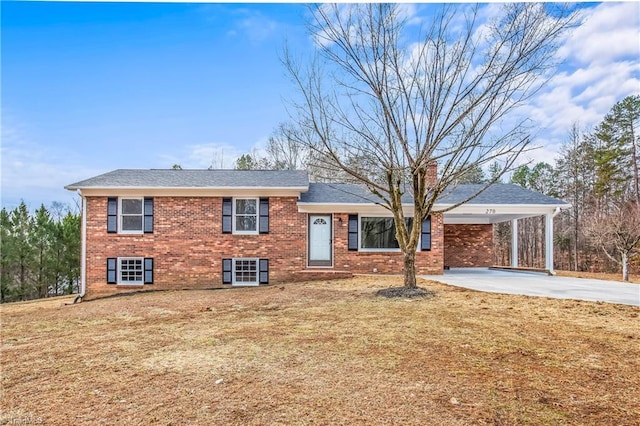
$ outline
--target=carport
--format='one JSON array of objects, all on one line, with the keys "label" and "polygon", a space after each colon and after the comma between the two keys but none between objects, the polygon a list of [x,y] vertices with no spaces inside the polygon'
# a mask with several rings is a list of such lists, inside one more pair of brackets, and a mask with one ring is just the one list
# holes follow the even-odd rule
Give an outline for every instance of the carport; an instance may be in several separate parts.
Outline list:
[{"label": "carport", "polygon": [[[503,222],[510,222],[512,230],[511,253],[511,267],[518,268],[518,220],[530,217],[545,216],[545,269],[552,274],[554,269],[553,260],[553,218],[563,209],[568,208],[572,205],[565,202],[521,187],[513,184],[499,184],[491,185],[476,197],[469,201],[463,202],[473,194],[482,189],[484,185],[469,184],[459,186],[449,193],[443,195],[433,209],[444,211],[444,225],[491,225]],[[453,241],[448,241],[445,233],[445,253]]]}]

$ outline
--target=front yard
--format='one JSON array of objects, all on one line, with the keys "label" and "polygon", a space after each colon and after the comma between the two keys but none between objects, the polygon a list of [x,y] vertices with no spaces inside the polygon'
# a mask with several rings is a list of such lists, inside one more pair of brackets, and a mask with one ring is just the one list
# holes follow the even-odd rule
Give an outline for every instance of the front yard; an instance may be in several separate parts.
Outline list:
[{"label": "front yard", "polygon": [[154,424],[236,424],[240,425],[285,424],[414,424],[419,425],[514,424],[595,424],[638,425],[640,414],[640,307],[480,293],[428,282],[420,284],[437,292],[436,298],[423,300],[385,299],[374,297],[375,290],[401,283],[396,277],[360,277],[348,280],[278,285],[249,289],[149,293],[103,299],[66,307],[60,300],[2,306],[2,390],[0,424]]}]

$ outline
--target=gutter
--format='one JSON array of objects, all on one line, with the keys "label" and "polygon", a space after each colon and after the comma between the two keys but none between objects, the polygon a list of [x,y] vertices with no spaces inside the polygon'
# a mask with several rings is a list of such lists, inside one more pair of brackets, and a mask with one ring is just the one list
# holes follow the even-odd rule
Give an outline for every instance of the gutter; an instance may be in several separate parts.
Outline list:
[{"label": "gutter", "polygon": [[81,190],[77,188],[77,193],[81,196],[82,208],[81,233],[81,272],[79,293],[75,298],[73,303],[81,302],[86,293],[86,228],[87,212],[86,199],[83,195]]}]

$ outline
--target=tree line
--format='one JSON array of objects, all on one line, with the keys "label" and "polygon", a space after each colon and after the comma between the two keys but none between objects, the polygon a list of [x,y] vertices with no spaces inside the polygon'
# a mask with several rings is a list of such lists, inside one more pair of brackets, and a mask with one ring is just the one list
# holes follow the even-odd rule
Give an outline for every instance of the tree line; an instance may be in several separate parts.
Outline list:
[{"label": "tree line", "polygon": [[[563,211],[555,218],[554,231],[554,262],[557,269],[576,271],[621,272],[624,280],[629,280],[630,267],[640,273],[640,214],[639,155],[640,95],[631,95],[616,103],[602,121],[590,131],[582,131],[578,124],[574,124],[555,164],[540,162],[532,166],[524,165],[517,168],[510,178],[511,182],[547,195],[565,200],[571,204],[571,208]],[[534,267],[542,267],[544,263],[544,218],[530,218],[521,220],[519,227],[519,264]],[[510,253],[509,243],[511,236],[508,224],[499,224],[495,229],[496,263],[508,264]]]},{"label": "tree line", "polygon": [[79,214],[55,201],[49,209],[42,205],[32,213],[23,201],[19,206],[10,211],[3,207],[0,213],[0,303],[34,299],[74,293],[78,291],[80,276],[81,219]]}]

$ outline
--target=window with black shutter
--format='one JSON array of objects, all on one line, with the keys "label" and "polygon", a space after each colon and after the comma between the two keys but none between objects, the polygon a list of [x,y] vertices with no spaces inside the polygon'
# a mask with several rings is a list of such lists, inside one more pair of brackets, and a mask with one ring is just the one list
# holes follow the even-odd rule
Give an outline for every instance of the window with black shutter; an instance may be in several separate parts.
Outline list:
[{"label": "window with black shutter", "polygon": [[117,233],[117,223],[118,221],[117,216],[118,210],[118,199],[114,197],[109,197],[107,200],[107,233]]},{"label": "window with black shutter", "polygon": [[232,198],[223,198],[222,203],[222,233],[232,233]]},{"label": "window with black shutter", "polygon": [[348,215],[348,251],[358,251],[358,215]]},{"label": "window with black shutter", "polygon": [[149,197],[144,198],[144,220],[143,229],[144,233],[153,233],[153,229],[154,225],[153,223],[154,219],[153,220],[154,212],[154,199]]},{"label": "window with black shutter", "polygon": [[259,234],[265,234],[269,233],[269,198],[260,198],[259,203]]},{"label": "window with black shutter", "polygon": [[267,259],[259,259],[259,283],[262,284],[268,284],[269,280],[269,260]]},{"label": "window with black shutter", "polygon": [[232,275],[232,271],[233,263],[232,259],[222,259],[222,283],[225,284],[232,284],[233,279]]},{"label": "window with black shutter", "polygon": [[153,268],[154,262],[153,258],[145,258],[144,261],[144,284],[153,284],[154,276]]},{"label": "window with black shutter", "polygon": [[421,231],[421,250],[428,251],[431,249],[431,217],[429,216],[422,222]]},{"label": "window with black shutter", "polygon": [[110,284],[116,284],[117,282],[117,258],[107,258],[107,283]]}]

